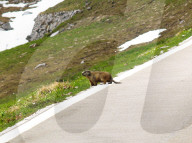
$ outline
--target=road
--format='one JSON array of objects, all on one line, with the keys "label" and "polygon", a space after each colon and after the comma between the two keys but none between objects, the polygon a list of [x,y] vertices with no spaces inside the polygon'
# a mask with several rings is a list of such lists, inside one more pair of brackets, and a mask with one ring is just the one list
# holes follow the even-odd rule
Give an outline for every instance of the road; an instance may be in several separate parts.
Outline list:
[{"label": "road", "polygon": [[192,143],[192,125],[191,127],[192,120],[192,46],[190,46],[138,72],[133,75],[122,80],[122,84],[114,84],[100,91],[73,105],[61,112],[10,141],[10,143]]}]

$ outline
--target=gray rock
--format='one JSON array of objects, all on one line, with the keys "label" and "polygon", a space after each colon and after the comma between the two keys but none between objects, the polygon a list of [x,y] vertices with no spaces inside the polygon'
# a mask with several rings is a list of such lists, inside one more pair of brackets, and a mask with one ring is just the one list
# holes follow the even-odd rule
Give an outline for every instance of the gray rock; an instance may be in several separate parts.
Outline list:
[{"label": "gray rock", "polygon": [[181,20],[179,24],[183,24],[185,21],[186,20]]},{"label": "gray rock", "polygon": [[63,28],[58,31],[61,33],[67,30],[64,28]]},{"label": "gray rock", "polygon": [[86,1],[85,3],[85,7],[87,7],[92,3],[87,1]]},{"label": "gray rock", "polygon": [[93,8],[91,7],[87,7],[87,10],[91,10]]},{"label": "gray rock", "polygon": [[43,63],[38,65],[34,68],[37,69],[41,67],[45,67],[46,65],[46,63]]},{"label": "gray rock", "polygon": [[22,16],[32,14],[32,12],[27,11],[23,13]]},{"label": "gray rock", "polygon": [[85,63],[84,59],[82,62],[81,60],[81,64],[84,64]]},{"label": "gray rock", "polygon": [[74,26],[74,24],[68,24],[68,27],[65,29],[69,30],[73,28]]},{"label": "gray rock", "polygon": [[33,48],[37,47],[37,44],[35,42],[33,45],[32,43],[29,47],[29,48]]},{"label": "gray rock", "polygon": [[39,39],[43,37],[46,33],[50,33],[58,26],[63,22],[69,19],[75,15],[76,14],[82,11],[78,10],[74,10],[72,11],[67,11],[54,13],[46,14],[41,14],[37,16],[35,20],[35,24],[32,31],[31,35],[29,35],[26,39],[29,41],[31,41]]},{"label": "gray rock", "polygon": [[26,39],[29,41],[31,41],[31,36],[29,34],[29,37],[28,35]]},{"label": "gray rock", "polygon": [[10,26],[10,23],[5,23],[0,27],[5,30],[6,30],[6,31],[14,29]]}]

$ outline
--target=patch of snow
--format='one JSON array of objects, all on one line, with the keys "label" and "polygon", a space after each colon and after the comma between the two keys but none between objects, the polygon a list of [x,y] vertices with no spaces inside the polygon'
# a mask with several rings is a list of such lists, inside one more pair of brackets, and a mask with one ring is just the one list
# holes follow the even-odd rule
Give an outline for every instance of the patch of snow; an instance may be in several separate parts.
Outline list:
[{"label": "patch of snow", "polygon": [[57,35],[58,33],[59,35],[59,31],[56,32],[50,35],[50,37],[53,37]]},{"label": "patch of snow", "polygon": [[[13,29],[14,30],[4,31],[0,31],[0,51],[3,51],[7,49],[10,49],[17,46],[27,43],[26,37],[31,34],[33,27],[35,23],[34,20],[38,15],[40,13],[48,9],[49,8],[54,6],[63,1],[65,0],[43,0],[39,2],[30,6],[31,7],[30,12],[32,12],[32,14],[26,15],[23,16],[23,13],[28,11],[29,10],[14,12],[3,13],[3,17],[10,17],[12,22],[10,22],[10,24]],[[1,3],[6,3],[3,1],[1,1]]]},{"label": "patch of snow", "polygon": [[9,2],[7,1],[0,1],[0,4],[4,5],[5,4]]},{"label": "patch of snow", "polygon": [[157,29],[159,30],[150,31],[141,35],[130,41],[129,41],[118,47],[119,49],[119,51],[123,51],[130,47],[130,46],[139,44],[143,43],[150,42],[161,36],[160,33],[166,30],[167,29]]},{"label": "patch of snow", "polygon": [[0,4],[2,4],[4,8],[5,7],[23,7],[27,4],[22,3],[14,4],[6,4],[10,1],[0,1]]}]

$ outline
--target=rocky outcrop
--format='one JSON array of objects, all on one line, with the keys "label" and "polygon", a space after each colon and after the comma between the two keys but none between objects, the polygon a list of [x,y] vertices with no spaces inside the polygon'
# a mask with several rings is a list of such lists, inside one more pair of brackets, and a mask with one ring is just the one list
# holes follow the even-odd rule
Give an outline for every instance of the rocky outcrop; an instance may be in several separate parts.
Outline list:
[{"label": "rocky outcrop", "polygon": [[5,23],[0,21],[0,28],[6,31],[14,29],[9,25],[11,24],[7,22]]},{"label": "rocky outcrop", "polygon": [[58,26],[63,22],[69,19],[75,15],[76,14],[82,11],[78,10],[75,10],[73,11],[67,11],[54,13],[46,14],[42,14],[38,15],[38,16],[35,20],[35,24],[32,31],[31,36],[30,34],[27,38],[28,41],[30,41],[36,40],[43,37],[46,33],[50,33],[51,32]]}]

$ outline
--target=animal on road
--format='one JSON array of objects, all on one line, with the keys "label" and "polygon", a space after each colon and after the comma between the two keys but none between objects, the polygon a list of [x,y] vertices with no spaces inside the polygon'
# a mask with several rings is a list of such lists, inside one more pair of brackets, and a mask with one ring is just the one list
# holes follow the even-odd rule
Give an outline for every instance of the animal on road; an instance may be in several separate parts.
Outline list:
[{"label": "animal on road", "polygon": [[91,86],[96,86],[99,82],[103,82],[105,84],[107,83],[112,84],[112,82],[117,83],[115,84],[120,84],[120,82],[118,82],[114,81],[110,73],[109,72],[95,71],[85,71],[81,73],[83,74],[82,75],[89,79]]}]

